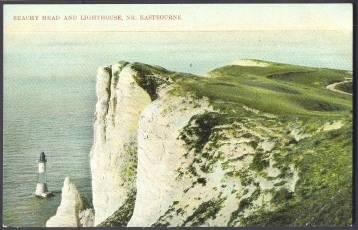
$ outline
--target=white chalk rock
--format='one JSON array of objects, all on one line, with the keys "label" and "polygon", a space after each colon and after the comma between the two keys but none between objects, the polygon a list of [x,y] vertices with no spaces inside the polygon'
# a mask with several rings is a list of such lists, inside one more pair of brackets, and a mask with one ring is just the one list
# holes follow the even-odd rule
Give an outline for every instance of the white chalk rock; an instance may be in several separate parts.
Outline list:
[{"label": "white chalk rock", "polygon": [[137,194],[133,216],[128,224],[128,227],[143,227],[150,226],[158,220],[160,216],[164,214],[172,203],[183,195],[178,189],[185,188],[184,181],[179,182],[174,180],[177,169],[181,166],[183,159],[181,158],[187,151],[184,146],[184,142],[178,138],[180,131],[189,121],[193,115],[202,113],[206,110],[210,110],[209,103],[205,99],[195,100],[188,95],[187,97],[179,97],[171,95],[165,95],[150,104],[143,112],[140,119],[138,129],[138,158],[137,181]]},{"label": "white chalk rock", "polygon": [[243,59],[244,60],[240,60],[235,62],[233,62],[228,65],[233,65],[246,66],[263,67],[268,67],[270,64],[266,62],[257,60]]},{"label": "white chalk rock", "polygon": [[137,128],[140,115],[143,110],[151,101],[150,97],[145,90],[140,87],[136,82],[133,76],[137,74],[129,65],[124,67],[119,64],[108,67],[100,68],[98,72],[96,90],[98,100],[96,106],[94,129],[94,141],[90,155],[90,159],[92,179],[93,204],[95,211],[95,226],[104,221],[121,207],[130,194],[135,190],[135,183],[137,136]]},{"label": "white chalk rock", "polygon": [[70,180],[67,176],[64,181],[64,185],[62,189],[61,203],[57,210],[56,215],[50,218],[46,223],[46,227],[77,227],[81,226],[79,219],[79,214],[84,208],[83,202],[78,191],[77,190],[74,184]]},{"label": "white chalk rock", "polygon": [[93,227],[94,225],[94,213],[92,209],[88,209],[84,210],[79,213],[79,217],[80,225],[83,227]]}]

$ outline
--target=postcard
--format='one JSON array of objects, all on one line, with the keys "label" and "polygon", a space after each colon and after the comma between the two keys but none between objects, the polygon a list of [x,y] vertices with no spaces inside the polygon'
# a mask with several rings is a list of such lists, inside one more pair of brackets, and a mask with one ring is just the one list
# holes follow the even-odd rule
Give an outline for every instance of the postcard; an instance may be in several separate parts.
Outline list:
[{"label": "postcard", "polygon": [[3,227],[157,227],[328,226],[352,226],[353,100],[353,17],[352,4],[120,4],[116,5],[54,4],[5,4],[3,15],[3,86]]}]

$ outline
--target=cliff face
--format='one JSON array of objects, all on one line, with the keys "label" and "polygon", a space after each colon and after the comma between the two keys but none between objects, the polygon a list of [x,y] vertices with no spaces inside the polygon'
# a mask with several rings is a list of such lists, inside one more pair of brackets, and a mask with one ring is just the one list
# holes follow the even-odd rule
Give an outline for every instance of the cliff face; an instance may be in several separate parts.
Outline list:
[{"label": "cliff face", "polygon": [[[274,159],[274,152],[286,145],[294,137],[285,135],[285,127],[272,117],[268,118],[263,114],[256,114],[243,108],[238,107],[242,112],[241,122],[233,122],[230,118],[223,121],[219,118],[227,116],[209,107],[207,101],[194,100],[190,97],[186,98],[170,98],[171,103],[164,97],[146,108],[139,123],[138,156],[137,194],[134,212],[128,226],[225,226],[240,225],[240,219],[248,216],[258,210],[275,210],[275,205],[271,202],[276,194],[283,193],[290,196],[294,193],[298,175],[294,165],[289,165],[283,170]],[[256,116],[255,120],[245,119],[250,116]]]},{"label": "cliff face", "polygon": [[186,152],[183,141],[178,139],[180,132],[188,123],[192,116],[203,113],[212,109],[209,104],[205,99],[195,100],[190,95],[184,96],[165,95],[147,106],[141,115],[138,126],[138,157],[137,182],[137,193],[134,212],[133,216],[127,226],[149,226],[157,221],[174,201],[179,199],[183,194],[177,188],[185,188],[186,181],[175,181],[177,174],[176,170],[182,165],[185,160],[181,158]]},{"label": "cliff face", "polygon": [[[159,67],[135,63],[121,63],[98,70],[96,90],[98,99],[96,106],[94,129],[94,143],[90,154],[92,178],[93,204],[95,211],[95,226],[216,226],[327,225],[346,225],[349,221],[350,205],[344,199],[351,194],[350,169],[346,167],[340,177],[338,172],[350,163],[351,145],[349,131],[352,126],[349,111],[349,98],[332,99],[331,92],[326,92],[319,88],[320,82],[301,87],[304,81],[312,79],[306,74],[316,71],[321,75],[323,70],[309,69],[255,61],[257,65],[250,67],[249,62],[242,66],[227,67],[213,71],[206,78],[172,72]],[[335,216],[334,204],[342,203],[340,217]],[[300,85],[279,82],[293,79],[298,78]],[[334,165],[329,158],[334,158],[339,153]],[[325,204],[330,198],[332,205]]]},{"label": "cliff face", "polygon": [[119,64],[99,69],[97,77],[97,84],[96,89],[98,100],[96,107],[94,127],[94,141],[90,156],[92,178],[93,204],[95,211],[95,225],[99,224],[116,211],[128,200],[133,199],[136,188],[135,184],[137,159],[137,131],[139,118],[142,111],[151,101],[150,96],[140,87],[136,83],[133,77],[135,73],[129,66],[125,67]]}]

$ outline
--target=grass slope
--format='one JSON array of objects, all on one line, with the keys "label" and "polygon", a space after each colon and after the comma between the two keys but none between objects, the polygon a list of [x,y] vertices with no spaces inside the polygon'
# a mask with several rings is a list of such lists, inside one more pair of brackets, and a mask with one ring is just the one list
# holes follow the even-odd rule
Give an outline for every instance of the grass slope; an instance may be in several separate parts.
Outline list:
[{"label": "grass slope", "polygon": [[196,92],[199,96],[205,96],[215,101],[221,102],[240,103],[264,112],[279,114],[312,115],[317,113],[321,114],[329,112],[332,115],[338,112],[352,109],[352,99],[350,96],[342,95],[326,90],[325,87],[330,84],[342,81],[346,78],[352,75],[346,71],[297,66],[275,63],[269,63],[269,67],[246,66],[230,65],[212,70],[209,74],[213,78],[200,78],[195,81],[185,82],[183,87],[188,90]]},{"label": "grass slope", "polygon": [[[189,91],[199,97],[207,97],[215,107],[223,109],[223,104],[241,104],[265,112],[284,115],[292,114],[297,115],[339,115],[341,111],[352,110],[352,97],[327,90],[325,87],[330,84],[343,81],[347,78],[351,78],[352,74],[347,71],[342,70],[326,69],[300,66],[269,62],[264,62],[270,65],[267,67],[249,66],[229,65],[212,70],[207,74],[212,77],[202,77],[190,74],[174,72],[158,66],[152,66],[140,63],[133,63],[133,69],[137,70],[140,78],[136,78],[138,84],[145,88],[154,100],[157,98],[156,90],[160,85],[169,81],[175,82],[180,88],[173,93],[185,93]],[[261,62],[258,59],[253,61]],[[344,87],[349,89],[349,85]]]}]

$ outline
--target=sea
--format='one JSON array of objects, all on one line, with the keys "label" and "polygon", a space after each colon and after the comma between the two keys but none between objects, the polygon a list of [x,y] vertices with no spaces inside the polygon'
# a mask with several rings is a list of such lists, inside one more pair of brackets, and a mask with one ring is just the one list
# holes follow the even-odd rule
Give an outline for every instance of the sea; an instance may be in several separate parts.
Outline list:
[{"label": "sea", "polygon": [[[65,177],[70,177],[81,194],[91,202],[91,177],[89,161],[89,154],[93,141],[93,126],[96,98],[95,89],[97,69],[102,66],[114,64],[120,61],[140,62],[159,66],[176,71],[202,75],[211,70],[235,61],[247,58],[307,66],[340,69],[352,71],[353,60],[352,47],[352,31],[267,31],[166,32],[48,32],[16,33],[4,34],[3,116],[3,226],[22,227],[43,227],[48,219],[55,214],[61,200],[61,191]],[[47,183],[49,190],[55,192],[55,198],[41,199],[34,196],[37,181],[38,159],[43,150],[47,157]]]}]

